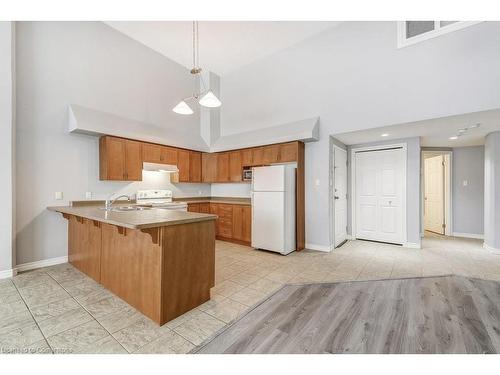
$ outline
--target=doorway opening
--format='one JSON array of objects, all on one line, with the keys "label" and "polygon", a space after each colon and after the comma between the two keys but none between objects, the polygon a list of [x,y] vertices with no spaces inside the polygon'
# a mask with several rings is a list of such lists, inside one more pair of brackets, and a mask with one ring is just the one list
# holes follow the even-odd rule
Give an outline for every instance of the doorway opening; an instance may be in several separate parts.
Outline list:
[{"label": "doorway opening", "polygon": [[452,159],[452,151],[431,151],[422,151],[422,164],[423,168],[422,179],[422,227],[425,235],[443,235],[450,236],[452,233],[452,211],[451,202],[452,196],[451,181]]},{"label": "doorway opening", "polygon": [[332,205],[331,210],[332,224],[330,229],[331,237],[331,247],[336,248],[341,246],[348,240],[347,229],[347,151],[344,149],[336,145],[332,145],[331,152],[331,164],[332,168],[331,175],[330,191]]}]

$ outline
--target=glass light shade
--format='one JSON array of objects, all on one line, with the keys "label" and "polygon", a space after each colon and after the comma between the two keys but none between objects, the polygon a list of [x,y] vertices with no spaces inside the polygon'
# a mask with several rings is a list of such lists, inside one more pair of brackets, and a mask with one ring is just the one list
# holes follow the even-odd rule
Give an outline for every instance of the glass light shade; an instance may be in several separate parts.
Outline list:
[{"label": "glass light shade", "polygon": [[193,111],[183,99],[182,101],[177,104],[173,109],[174,112],[176,113],[185,115],[189,115],[194,113]]},{"label": "glass light shade", "polygon": [[199,100],[199,104],[205,107],[215,108],[216,107],[220,107],[221,105],[221,101],[215,96],[211,90],[210,90]]}]

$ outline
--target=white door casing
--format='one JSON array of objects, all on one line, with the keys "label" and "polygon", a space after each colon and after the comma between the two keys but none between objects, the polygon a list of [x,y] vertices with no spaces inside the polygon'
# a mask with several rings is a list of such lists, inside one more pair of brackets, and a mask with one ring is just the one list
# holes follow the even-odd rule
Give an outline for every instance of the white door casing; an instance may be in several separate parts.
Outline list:
[{"label": "white door casing", "polygon": [[338,246],[347,240],[347,151],[338,147],[334,147],[334,247]]},{"label": "white door casing", "polygon": [[425,179],[424,196],[424,229],[430,231],[441,234],[444,234],[444,229],[443,225],[445,221],[444,212],[445,200],[444,181],[445,177],[444,170],[444,155],[440,155],[434,157],[426,158],[424,162]]},{"label": "white door casing", "polygon": [[402,244],[406,243],[406,150],[400,147],[368,151],[359,151],[354,153],[355,167],[354,189],[355,193],[354,201],[355,227],[355,238]]}]

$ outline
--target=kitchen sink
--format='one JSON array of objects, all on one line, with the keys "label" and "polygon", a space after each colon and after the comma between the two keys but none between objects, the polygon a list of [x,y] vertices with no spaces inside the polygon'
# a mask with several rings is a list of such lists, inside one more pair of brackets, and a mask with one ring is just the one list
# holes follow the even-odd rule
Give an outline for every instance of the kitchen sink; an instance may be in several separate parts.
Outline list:
[{"label": "kitchen sink", "polygon": [[[152,207],[134,206],[115,206],[108,210],[109,211],[118,212],[122,212],[139,211],[150,210],[151,208]],[[107,210],[104,207],[100,209]]]}]

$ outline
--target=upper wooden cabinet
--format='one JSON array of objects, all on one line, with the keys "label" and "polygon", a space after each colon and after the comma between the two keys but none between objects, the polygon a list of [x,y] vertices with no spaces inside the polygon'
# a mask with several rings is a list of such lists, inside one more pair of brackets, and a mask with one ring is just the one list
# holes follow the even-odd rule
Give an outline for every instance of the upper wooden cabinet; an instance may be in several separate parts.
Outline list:
[{"label": "upper wooden cabinet", "polygon": [[278,163],[279,161],[280,145],[272,145],[268,146],[264,146],[263,149],[263,164],[269,164]]},{"label": "upper wooden cabinet", "polygon": [[217,162],[218,156],[214,153],[202,153],[202,182],[208,183],[217,182]]},{"label": "upper wooden cabinet", "polygon": [[291,143],[280,144],[279,147],[279,162],[290,162],[297,161],[298,149],[298,142],[289,142]]},{"label": "upper wooden cabinet", "polygon": [[257,166],[264,165],[264,147],[257,147],[252,149],[252,166]]},{"label": "upper wooden cabinet", "polygon": [[202,153],[197,151],[180,149],[173,147],[109,136],[103,136],[100,140],[100,180],[137,181],[142,180],[142,163],[146,162],[176,165],[180,172],[171,175],[171,182],[192,182],[197,183],[202,182],[207,183],[222,182],[243,182],[242,173],[244,167],[259,166],[285,162],[299,162],[300,157],[303,153],[303,143],[298,141],[216,153]]},{"label": "upper wooden cabinet", "polygon": [[177,166],[179,170],[179,182],[189,182],[190,180],[190,151],[186,150],[178,149],[178,150],[177,154],[178,158]]},{"label": "upper wooden cabinet", "polygon": [[165,164],[176,165],[177,165],[178,161],[178,152],[176,148],[165,146],[161,146],[161,162]]},{"label": "upper wooden cabinet", "polygon": [[229,180],[232,182],[241,182],[242,180],[242,171],[241,152],[239,151],[233,151],[229,153]]},{"label": "upper wooden cabinet", "polygon": [[150,144],[144,143],[142,147],[143,159],[144,162],[160,163],[161,161],[161,146],[154,144]]},{"label": "upper wooden cabinet", "polygon": [[244,149],[240,151],[241,155],[241,163],[242,167],[247,166],[252,166],[253,164],[252,149]]},{"label": "upper wooden cabinet", "polygon": [[225,152],[221,153],[217,153],[217,182],[228,182],[230,181],[229,170],[229,153]]},{"label": "upper wooden cabinet", "polygon": [[109,136],[104,136],[100,138],[100,180],[138,181],[142,180],[142,146],[140,142]]},{"label": "upper wooden cabinet", "polygon": [[189,154],[189,182],[201,182],[202,180],[202,172],[201,153],[196,151],[190,151]]}]

